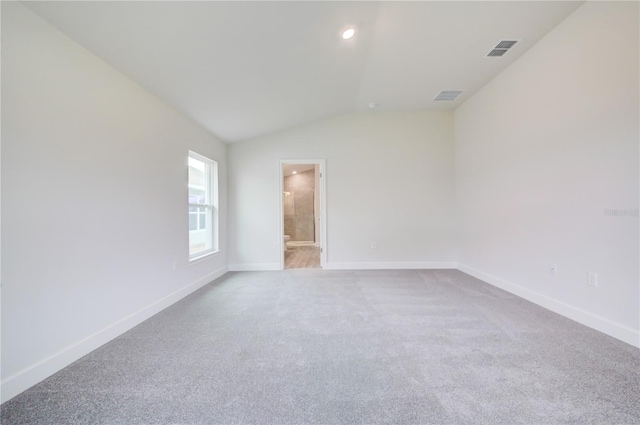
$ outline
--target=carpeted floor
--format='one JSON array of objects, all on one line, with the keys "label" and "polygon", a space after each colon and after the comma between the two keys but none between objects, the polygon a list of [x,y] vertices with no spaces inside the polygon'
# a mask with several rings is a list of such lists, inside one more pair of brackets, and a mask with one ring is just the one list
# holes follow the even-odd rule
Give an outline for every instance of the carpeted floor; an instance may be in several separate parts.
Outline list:
[{"label": "carpeted floor", "polygon": [[1,424],[408,424],[640,424],[640,350],[587,328],[454,270],[408,271],[352,271],[288,270],[280,272],[252,272],[230,273],[1,406]]}]

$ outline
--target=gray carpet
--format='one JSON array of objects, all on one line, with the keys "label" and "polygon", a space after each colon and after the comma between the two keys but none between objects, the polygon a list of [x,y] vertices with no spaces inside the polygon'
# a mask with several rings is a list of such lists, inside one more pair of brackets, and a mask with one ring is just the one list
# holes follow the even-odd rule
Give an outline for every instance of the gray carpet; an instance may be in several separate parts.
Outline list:
[{"label": "gray carpet", "polygon": [[291,270],[280,272],[231,272],[3,405],[1,414],[2,424],[385,424],[640,424],[640,350],[547,311],[457,271],[349,271]]}]

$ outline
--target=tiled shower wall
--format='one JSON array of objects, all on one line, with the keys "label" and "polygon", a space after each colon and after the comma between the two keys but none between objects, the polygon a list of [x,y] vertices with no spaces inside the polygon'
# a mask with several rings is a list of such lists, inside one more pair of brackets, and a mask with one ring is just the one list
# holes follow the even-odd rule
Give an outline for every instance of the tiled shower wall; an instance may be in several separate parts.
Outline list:
[{"label": "tiled shower wall", "polygon": [[315,174],[315,170],[311,170],[290,176],[284,177],[284,203],[283,207],[284,215],[284,230],[285,234],[290,236],[292,241],[315,241],[314,212],[314,196]]}]

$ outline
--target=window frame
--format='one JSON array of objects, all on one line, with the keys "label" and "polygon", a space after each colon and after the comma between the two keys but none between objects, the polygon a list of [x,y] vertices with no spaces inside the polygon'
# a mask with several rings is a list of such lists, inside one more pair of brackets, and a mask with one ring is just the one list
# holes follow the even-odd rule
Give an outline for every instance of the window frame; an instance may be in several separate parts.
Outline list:
[{"label": "window frame", "polygon": [[[191,150],[189,150],[187,161],[187,202],[188,218],[187,222],[188,234],[188,250],[190,263],[219,252],[219,221],[218,198],[218,188],[219,184],[218,171],[218,162]],[[207,230],[206,222],[210,220],[211,226],[210,233],[205,238],[211,238],[211,247],[193,254],[191,252],[191,242],[192,232],[190,227],[191,207],[201,208],[205,208],[205,229]],[[203,187],[202,186],[193,184],[190,180],[189,171],[189,158],[204,163],[208,170],[208,178],[204,179],[209,187],[204,187],[205,197],[205,203],[190,203],[189,188],[193,186]],[[200,231],[200,213],[196,213],[196,225],[197,229],[193,231]],[[208,212],[210,212],[210,219],[206,218]]]}]

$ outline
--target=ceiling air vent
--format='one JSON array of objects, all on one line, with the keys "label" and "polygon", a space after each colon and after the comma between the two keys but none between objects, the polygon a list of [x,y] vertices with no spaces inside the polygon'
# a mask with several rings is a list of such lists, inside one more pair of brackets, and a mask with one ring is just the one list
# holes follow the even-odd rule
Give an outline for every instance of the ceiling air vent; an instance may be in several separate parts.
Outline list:
[{"label": "ceiling air vent", "polygon": [[442,90],[434,99],[434,101],[453,101],[464,91],[462,90]]},{"label": "ceiling air vent", "polygon": [[485,56],[490,57],[500,57],[504,55],[511,48],[519,41],[517,40],[502,40]]}]

